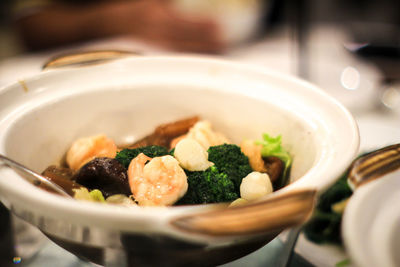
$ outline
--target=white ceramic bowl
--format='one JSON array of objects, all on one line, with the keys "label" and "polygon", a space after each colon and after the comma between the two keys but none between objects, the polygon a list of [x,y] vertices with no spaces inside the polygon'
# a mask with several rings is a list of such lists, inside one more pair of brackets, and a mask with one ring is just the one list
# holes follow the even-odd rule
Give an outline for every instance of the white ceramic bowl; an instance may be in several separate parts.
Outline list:
[{"label": "white ceramic bowl", "polygon": [[[103,133],[120,143],[130,142],[151,132],[157,124],[196,114],[211,121],[216,129],[224,133],[236,143],[246,138],[260,139],[262,133],[281,134],[284,145],[294,157],[291,173],[292,184],[279,191],[287,192],[301,188],[312,188],[319,192],[329,186],[345,169],[358,152],[359,138],[357,126],[351,114],[341,105],[318,88],[304,81],[257,67],[208,58],[184,57],[133,57],[102,65],[47,71],[29,79],[18,82],[0,90],[0,152],[39,172],[60,160],[73,140],[79,137]],[[204,207],[141,208],[131,209],[70,200],[46,192],[31,185],[10,169],[0,168],[0,198],[14,213],[35,225],[61,245],[77,254],[82,254],[87,246],[98,249],[93,254],[101,254],[105,248],[135,247],[136,255],[152,258],[160,258],[164,263],[174,257],[149,254],[146,248],[158,247],[169,253],[174,249],[187,252],[187,258],[179,260],[197,259],[199,263],[219,264],[244,255],[261,246],[276,236],[277,232],[261,235],[253,233],[212,236],[182,231],[170,224],[171,220],[180,216],[200,212]],[[100,262],[92,255],[84,254],[93,261]],[[120,237],[121,233],[127,234],[130,238]],[[226,256],[216,255],[215,250]],[[204,257],[204,251],[208,251],[208,256]],[[196,251],[196,257],[191,256]]]}]

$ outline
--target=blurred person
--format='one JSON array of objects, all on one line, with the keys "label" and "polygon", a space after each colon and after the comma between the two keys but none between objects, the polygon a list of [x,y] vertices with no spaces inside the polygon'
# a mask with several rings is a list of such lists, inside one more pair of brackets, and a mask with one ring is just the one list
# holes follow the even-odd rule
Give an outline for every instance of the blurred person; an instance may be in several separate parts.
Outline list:
[{"label": "blurred person", "polygon": [[100,1],[80,0],[18,0],[15,9],[15,23],[17,31],[26,48],[30,50],[44,49],[101,38],[106,38],[116,36],[130,36],[171,50],[193,52],[218,53],[223,51],[226,45],[222,39],[217,23],[209,18],[183,14],[174,9],[171,1],[167,0],[106,0]]}]

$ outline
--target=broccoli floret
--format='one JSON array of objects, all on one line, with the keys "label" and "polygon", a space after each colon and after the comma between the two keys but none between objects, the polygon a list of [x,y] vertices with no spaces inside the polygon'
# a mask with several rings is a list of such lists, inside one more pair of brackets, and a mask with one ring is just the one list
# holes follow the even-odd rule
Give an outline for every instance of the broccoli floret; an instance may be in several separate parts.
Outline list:
[{"label": "broccoli floret", "polygon": [[115,158],[117,160],[127,169],[132,159],[139,155],[140,153],[144,153],[147,156],[152,158],[155,157],[163,156],[168,155],[169,151],[165,147],[159,146],[157,146],[153,145],[155,146],[148,146],[132,149],[124,149],[118,152]]},{"label": "broccoli floret", "polygon": [[225,173],[220,172],[215,166],[211,166],[211,167],[204,171],[185,171],[187,175],[188,179],[188,190],[184,197],[179,200],[175,205],[192,204],[204,204],[209,203],[230,202],[238,198],[238,194],[236,190],[232,181],[228,177]]},{"label": "broccoli floret", "polygon": [[212,146],[208,149],[208,160],[214,163],[217,168],[220,172],[225,173],[229,179],[233,182],[236,192],[240,192],[240,185],[243,178],[253,171],[249,163],[248,157],[241,151],[240,147],[234,144],[222,144],[224,145]]}]

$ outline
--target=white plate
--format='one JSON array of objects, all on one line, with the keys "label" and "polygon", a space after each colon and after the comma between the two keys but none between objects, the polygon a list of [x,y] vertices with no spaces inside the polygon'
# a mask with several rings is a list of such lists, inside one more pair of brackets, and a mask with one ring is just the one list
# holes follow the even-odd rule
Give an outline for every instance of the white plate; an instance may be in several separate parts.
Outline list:
[{"label": "white plate", "polygon": [[370,183],[357,190],[353,195],[344,213],[342,224],[342,231],[346,248],[352,260],[356,266],[372,267],[377,266],[393,267],[400,266],[400,259],[398,253],[398,248],[400,245],[400,227],[400,210],[397,203],[400,203],[400,171],[397,171]]},{"label": "white plate", "polygon": [[[379,148],[396,143],[400,143],[400,128],[398,125],[399,118],[395,118],[391,117],[387,114],[371,114],[356,118],[360,132],[360,151],[363,152]],[[334,245],[319,245],[309,241],[302,234],[299,238],[295,251],[312,264],[321,267],[328,267],[335,266],[337,263],[350,258],[350,255],[341,247]],[[350,267],[355,265],[351,264],[345,267]]]}]

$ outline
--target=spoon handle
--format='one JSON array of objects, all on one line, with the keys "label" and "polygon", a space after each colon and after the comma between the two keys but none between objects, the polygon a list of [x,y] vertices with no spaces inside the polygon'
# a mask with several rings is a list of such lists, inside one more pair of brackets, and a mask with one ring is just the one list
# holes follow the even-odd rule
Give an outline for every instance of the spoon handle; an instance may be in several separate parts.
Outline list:
[{"label": "spoon handle", "polygon": [[64,196],[71,197],[69,194],[64,191],[61,187],[56,184],[53,183],[48,180],[43,176],[35,172],[21,164],[1,154],[0,155],[0,161],[2,161],[3,162],[5,166],[9,167],[15,170],[22,171],[22,172],[27,175],[20,175],[24,178],[33,184],[37,186],[43,186],[47,189],[49,189]]}]

